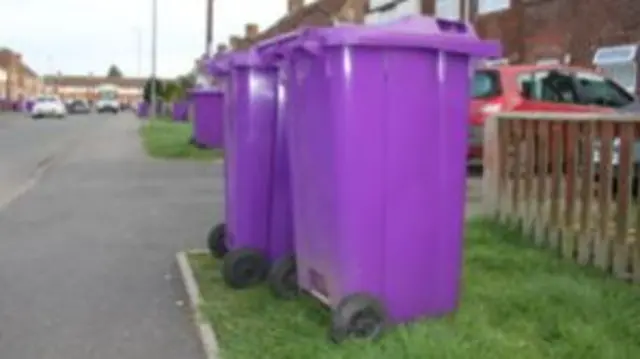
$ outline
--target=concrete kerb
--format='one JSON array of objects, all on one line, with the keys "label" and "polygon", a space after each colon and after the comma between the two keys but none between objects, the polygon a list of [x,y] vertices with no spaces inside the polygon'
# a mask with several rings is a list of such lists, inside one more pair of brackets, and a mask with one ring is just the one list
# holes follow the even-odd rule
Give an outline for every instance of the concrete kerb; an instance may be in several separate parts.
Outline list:
[{"label": "concrete kerb", "polygon": [[202,298],[200,290],[192,268],[187,255],[194,254],[208,253],[203,250],[190,250],[176,253],[176,258],[178,266],[187,294],[190,306],[194,315],[194,322],[197,327],[200,340],[202,344],[204,353],[207,359],[221,359],[219,348],[215,333],[211,324],[207,321],[202,312],[200,307],[202,303]]}]

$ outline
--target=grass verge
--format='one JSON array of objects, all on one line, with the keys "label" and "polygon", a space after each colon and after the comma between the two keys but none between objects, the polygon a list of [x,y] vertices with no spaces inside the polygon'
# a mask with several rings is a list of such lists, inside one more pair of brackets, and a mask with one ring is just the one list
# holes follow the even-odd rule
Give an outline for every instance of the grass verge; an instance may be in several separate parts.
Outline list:
[{"label": "grass verge", "polygon": [[222,151],[217,149],[201,149],[194,146],[189,142],[192,135],[192,125],[189,123],[181,123],[172,121],[168,119],[161,118],[150,120],[140,128],[140,134],[145,150],[150,156],[156,158],[175,159],[209,160],[223,157]]},{"label": "grass verge", "polygon": [[224,287],[219,271],[219,264],[206,255],[191,255],[190,259],[204,300],[202,311],[213,324],[224,359],[298,359],[303,358],[326,359],[387,359],[391,358],[414,359],[432,358],[443,359],[565,359],[640,358],[640,289],[562,260],[521,240],[518,234],[488,221],[475,221],[467,227],[463,296],[460,309],[455,315],[399,327],[390,331],[383,340],[376,343],[349,342],[338,346],[328,342],[325,335],[328,322],[328,311],[306,295],[293,302],[278,301],[263,287],[237,292]]}]

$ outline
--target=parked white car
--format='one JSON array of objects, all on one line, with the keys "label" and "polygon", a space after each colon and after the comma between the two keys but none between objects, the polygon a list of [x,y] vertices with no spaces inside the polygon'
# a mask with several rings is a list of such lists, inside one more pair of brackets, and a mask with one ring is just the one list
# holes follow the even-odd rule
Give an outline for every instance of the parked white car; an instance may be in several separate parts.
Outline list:
[{"label": "parked white car", "polygon": [[65,104],[58,97],[49,95],[40,96],[35,99],[31,113],[31,118],[37,119],[47,117],[64,118],[67,113]]},{"label": "parked white car", "polygon": [[116,99],[107,98],[103,98],[98,100],[95,105],[96,111],[99,113],[110,113],[117,114],[120,110],[120,104],[118,100]]}]

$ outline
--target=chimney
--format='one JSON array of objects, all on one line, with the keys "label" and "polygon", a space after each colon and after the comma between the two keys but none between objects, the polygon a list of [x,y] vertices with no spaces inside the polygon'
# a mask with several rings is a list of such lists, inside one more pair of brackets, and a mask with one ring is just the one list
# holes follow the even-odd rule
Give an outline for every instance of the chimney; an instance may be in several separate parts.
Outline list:
[{"label": "chimney", "polygon": [[364,0],[347,0],[343,6],[339,11],[336,17],[340,22],[347,23],[360,23],[364,22],[365,13],[367,9],[368,5],[368,1]]},{"label": "chimney", "polygon": [[249,23],[245,25],[245,38],[251,40],[257,37],[259,33],[259,28],[257,24],[253,23]]},{"label": "chimney", "polygon": [[294,13],[304,7],[304,0],[287,0],[287,10],[288,14],[290,14]]},{"label": "chimney", "polygon": [[228,46],[225,44],[218,44],[216,50],[216,54],[219,54],[224,53],[228,51]]},{"label": "chimney", "polygon": [[240,38],[242,37],[237,36],[233,35],[235,36],[230,36],[229,40],[229,44],[232,50],[236,50],[240,48],[242,39]]}]

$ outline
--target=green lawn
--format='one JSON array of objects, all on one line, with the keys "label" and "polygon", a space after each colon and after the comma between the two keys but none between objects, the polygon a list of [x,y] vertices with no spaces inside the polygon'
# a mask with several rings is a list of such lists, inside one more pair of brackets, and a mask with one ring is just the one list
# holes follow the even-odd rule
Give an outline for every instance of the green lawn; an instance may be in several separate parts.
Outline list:
[{"label": "green lawn", "polygon": [[206,255],[190,255],[205,301],[202,310],[213,323],[224,359],[425,359],[625,359],[640,358],[640,289],[556,258],[547,252],[532,247],[520,240],[517,234],[489,222],[477,221],[468,225],[464,279],[464,293],[460,310],[453,316],[395,328],[377,343],[348,342],[338,346],[327,341],[326,334],[328,311],[306,295],[293,302],[276,301],[264,287],[239,292],[224,288],[217,263]]},{"label": "green lawn", "polygon": [[189,123],[181,123],[172,121],[168,119],[161,118],[150,120],[141,127],[140,132],[144,148],[149,155],[156,158],[175,159],[209,160],[222,157],[222,150],[201,149],[197,148],[189,143],[192,133],[192,125]]}]

